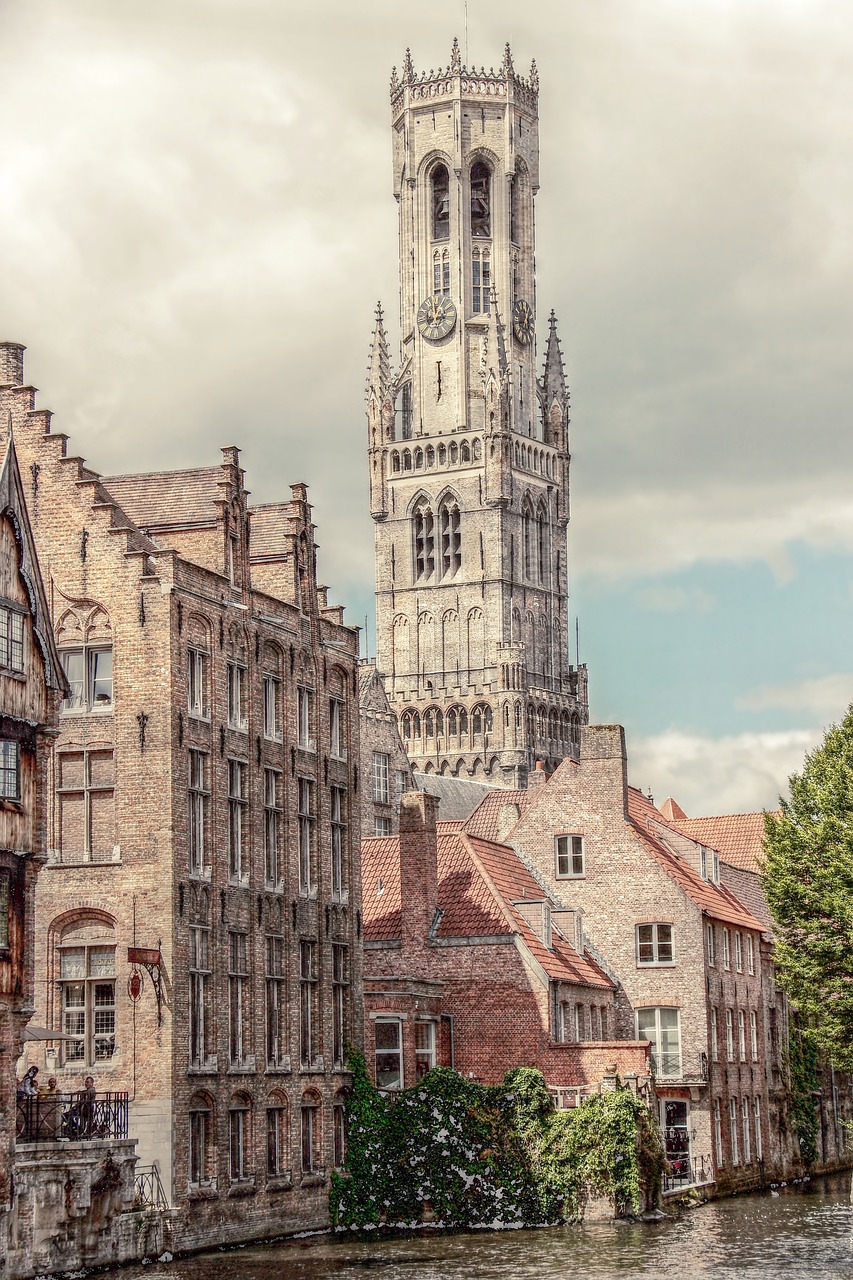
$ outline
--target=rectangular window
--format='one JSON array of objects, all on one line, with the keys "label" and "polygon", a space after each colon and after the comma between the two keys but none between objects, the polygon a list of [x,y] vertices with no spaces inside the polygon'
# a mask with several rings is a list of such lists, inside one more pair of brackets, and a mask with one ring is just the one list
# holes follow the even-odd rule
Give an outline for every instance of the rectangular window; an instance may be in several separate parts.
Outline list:
[{"label": "rectangular window", "polygon": [[728,970],[731,966],[730,932],[728,928],[723,928],[723,958],[724,968]]},{"label": "rectangular window", "polygon": [[415,1060],[416,1078],[420,1079],[436,1066],[436,1025],[434,1021],[421,1021],[415,1023]]},{"label": "rectangular window", "polygon": [[266,1113],[267,1121],[267,1173],[269,1177],[286,1177],[290,1171],[287,1163],[289,1144],[288,1140],[287,1109],[282,1106],[268,1108]]},{"label": "rectangular window", "polygon": [[316,969],[316,942],[303,940],[300,943],[300,1057],[303,1066],[312,1066],[317,1055],[317,1013],[318,983]]},{"label": "rectangular window", "polygon": [[737,1102],[735,1098],[730,1098],[729,1103],[729,1112],[731,1155],[732,1165],[737,1166],[740,1162],[739,1146],[738,1125]]},{"label": "rectangular window", "polygon": [[708,851],[703,845],[700,849],[700,871],[701,875],[704,880],[708,880]]},{"label": "rectangular window", "polygon": [[189,1004],[190,1066],[202,1067],[207,1064],[211,1053],[213,1028],[210,1005],[211,986],[210,929],[205,926],[192,925],[189,931],[190,950],[189,959]]},{"label": "rectangular window", "polygon": [[715,1099],[714,1104],[714,1129],[717,1169],[721,1168],[724,1162],[723,1142],[721,1116],[721,1104],[720,1099]]},{"label": "rectangular window", "polygon": [[188,800],[189,808],[188,823],[189,869],[191,875],[201,876],[210,871],[206,862],[207,832],[207,812],[209,792],[206,779],[208,764],[207,753],[190,748],[188,768]]},{"label": "rectangular window", "polygon": [[750,1032],[751,1054],[753,1061],[758,1061],[758,1047],[757,1024],[757,1014],[755,1010],[750,1010]]},{"label": "rectangular window", "polygon": [[8,950],[10,946],[10,922],[11,874],[7,871],[0,871],[0,950]]},{"label": "rectangular window", "polygon": [[302,1170],[303,1174],[310,1174],[317,1171],[316,1151],[319,1134],[318,1116],[319,1108],[316,1104],[303,1104],[301,1108],[301,1150]]},{"label": "rectangular window", "polygon": [[744,1163],[751,1164],[751,1145],[750,1122],[750,1106],[748,1098],[744,1097],[741,1101],[742,1134]]},{"label": "rectangular window", "polygon": [[735,963],[737,972],[742,972],[743,968],[743,942],[741,932],[735,932]]},{"label": "rectangular window", "polygon": [[300,686],[297,691],[298,746],[305,750],[315,751],[315,743],[312,731],[313,727],[313,693],[310,689]]},{"label": "rectangular window", "polygon": [[585,866],[583,837],[579,835],[560,835],[555,837],[556,874],[558,878],[564,878],[579,877],[585,875]]},{"label": "rectangular window", "polygon": [[61,651],[60,658],[71,689],[70,696],[62,702],[62,712],[76,714],[111,710],[113,701],[113,679],[112,648],[83,647]]},{"label": "rectangular window", "polygon": [[63,862],[111,862],[115,855],[114,759],[112,750],[59,752],[56,759],[58,839],[60,857]]},{"label": "rectangular window", "polygon": [[281,692],[282,685],[280,679],[271,675],[263,675],[263,706],[264,736],[267,740],[280,741],[282,737]]},{"label": "rectangular window", "polygon": [[382,1090],[397,1090],[403,1088],[402,1025],[399,1019],[377,1019],[375,1023],[375,1075],[377,1087]]},{"label": "rectangular window", "polygon": [[374,834],[377,836],[390,836],[392,833],[392,821],[390,817],[384,816],[375,816],[374,821]]},{"label": "rectangular window", "polygon": [[246,668],[230,661],[227,665],[228,706],[228,722],[230,728],[240,731],[246,731],[248,722],[248,705],[246,695],[246,681],[247,675]]},{"label": "rectangular window", "polygon": [[706,955],[708,966],[715,966],[715,939],[714,926],[708,922],[706,925]]},{"label": "rectangular window", "polygon": [[16,801],[20,799],[20,790],[19,745],[16,741],[0,740],[0,798]]},{"label": "rectangular window", "polygon": [[3,604],[0,608],[0,667],[16,672],[24,672],[24,614]]},{"label": "rectangular window", "polygon": [[608,1010],[606,1006],[602,1006],[600,1009],[600,1018],[601,1036],[602,1040],[606,1040],[608,1036]]},{"label": "rectangular window", "polygon": [[490,309],[490,290],[491,286],[490,273],[490,259],[485,255],[481,258],[479,252],[475,252],[472,262],[472,309],[475,314],[488,314]]},{"label": "rectangular window", "polygon": [[725,1013],[726,1033],[726,1056],[727,1060],[732,1061],[734,1057],[733,1028],[733,1014],[731,1009],[726,1009]]},{"label": "rectangular window", "polygon": [[347,1018],[349,978],[349,967],[348,949],[346,945],[334,943],[332,947],[333,983],[332,993],[333,997],[333,1044],[334,1066],[342,1066],[345,1058],[348,1029]]},{"label": "rectangular window", "polygon": [[90,1065],[111,1060],[115,1051],[115,946],[80,945],[60,948],[60,988],[63,1032],[69,1038],[63,1042],[63,1062],[68,1064]]},{"label": "rectangular window", "polygon": [[711,1056],[713,1061],[718,1061],[718,1008],[712,1008],[710,1021],[711,1037]]},{"label": "rectangular window", "polygon": [[274,769],[264,768],[264,855],[265,879],[268,886],[277,887],[281,882],[279,847],[280,843],[282,774]]},{"label": "rectangular window", "polygon": [[641,924],[636,927],[636,941],[637,963],[642,966],[653,965],[670,965],[674,962],[673,939],[673,925],[666,923],[655,923],[651,924]]},{"label": "rectangular window", "polygon": [[333,698],[329,702],[330,714],[330,755],[338,759],[346,759],[346,737],[345,704],[341,699]]},{"label": "rectangular window", "polygon": [[376,803],[389,803],[389,756],[384,753],[374,752],[372,756],[373,788],[373,798]]},{"label": "rectangular window", "polygon": [[207,1108],[190,1111],[189,1174],[190,1183],[197,1186],[202,1186],[211,1182],[210,1169],[212,1146],[212,1132],[211,1113]]},{"label": "rectangular window", "polygon": [[342,787],[332,786],[330,790],[331,814],[331,887],[333,896],[340,900],[346,893],[348,888],[347,865],[347,793]]},{"label": "rectangular window", "polygon": [[747,949],[747,969],[750,975],[755,973],[754,954],[754,941],[752,935],[747,935],[746,941]]},{"label": "rectangular window", "polygon": [[745,1021],[745,1014],[743,1010],[738,1010],[738,1032],[739,1058],[742,1062],[746,1060],[746,1044]]},{"label": "rectangular window", "polygon": [[659,1078],[676,1078],[681,1076],[680,1028],[678,1008],[660,1008],[637,1009],[637,1039],[651,1040],[652,1064],[654,1074]]},{"label": "rectangular window", "polygon": [[559,1006],[559,1019],[557,1033],[558,1040],[562,1042],[567,1043],[572,1040],[572,1006],[567,1002],[561,1002]]},{"label": "rectangular window", "polygon": [[188,648],[187,659],[188,713],[192,717],[205,719],[209,718],[208,688],[208,679],[209,657],[208,653],[200,649]]},{"label": "rectangular window", "polygon": [[579,1003],[575,1005],[575,1039],[579,1042],[586,1039],[585,1016],[585,1010],[583,1005]]},{"label": "rectangular window", "polygon": [[248,972],[247,935],[243,933],[229,932],[229,1058],[232,1066],[243,1066],[248,1050]]},{"label": "rectangular window", "polygon": [[304,894],[310,894],[314,888],[313,833],[314,820],[312,802],[313,785],[309,779],[299,778],[297,782],[297,811],[298,833],[299,875],[299,890]]},{"label": "rectangular window", "polygon": [[409,789],[410,783],[409,773],[405,770],[397,770],[397,797],[398,799]]},{"label": "rectangular window", "polygon": [[753,1108],[756,1160],[761,1161],[763,1157],[763,1148],[761,1124],[761,1102],[759,1097],[755,1096],[753,1100]]},{"label": "rectangular window", "polygon": [[248,878],[248,867],[244,849],[244,830],[246,826],[247,799],[246,790],[246,764],[229,758],[228,763],[228,804],[229,826],[229,875],[232,880],[242,881]]},{"label": "rectangular window", "polygon": [[229,1111],[229,1179],[234,1183],[245,1179],[247,1175],[246,1165],[247,1155],[250,1147],[248,1130],[249,1126],[249,1114],[246,1108],[234,1108]]},{"label": "rectangular window", "polygon": [[266,935],[266,1054],[267,1066],[275,1068],[285,1065],[287,1040],[286,1033],[286,984],[284,962],[284,938],[278,935]]},{"label": "rectangular window", "polygon": [[344,1105],[336,1103],[333,1108],[334,1163],[336,1168],[342,1168],[346,1162],[347,1150],[347,1139],[346,1110]]}]

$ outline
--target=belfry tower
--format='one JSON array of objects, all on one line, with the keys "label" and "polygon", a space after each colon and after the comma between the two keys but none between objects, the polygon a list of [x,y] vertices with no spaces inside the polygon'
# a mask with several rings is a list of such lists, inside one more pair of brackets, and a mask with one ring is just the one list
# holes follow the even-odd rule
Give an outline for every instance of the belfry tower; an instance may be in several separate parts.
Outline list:
[{"label": "belfry tower", "polygon": [[515,73],[508,44],[500,71],[466,69],[454,40],[450,67],[417,75],[407,50],[401,78],[395,70],[391,80],[394,192],[399,208],[401,354],[393,372],[381,307],[377,307],[367,383],[371,511],[376,529],[377,659],[414,768],[520,786],[539,759],[547,768],[578,750],[580,725],[588,718],[585,668],[568,665],[567,535],[569,515],[569,399],[553,311],[549,323],[543,377],[537,380],[534,197],[539,187],[538,74],[534,63],[526,80]]}]

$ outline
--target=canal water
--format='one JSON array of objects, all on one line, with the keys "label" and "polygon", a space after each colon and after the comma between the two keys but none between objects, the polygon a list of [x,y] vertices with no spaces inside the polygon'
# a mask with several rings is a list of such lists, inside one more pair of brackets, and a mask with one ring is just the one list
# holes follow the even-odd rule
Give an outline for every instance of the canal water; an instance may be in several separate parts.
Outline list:
[{"label": "canal water", "polygon": [[652,1223],[610,1223],[532,1231],[479,1232],[455,1235],[428,1232],[414,1237],[368,1241],[324,1235],[214,1252],[168,1263],[126,1268],[108,1274],[116,1280],[367,1280],[500,1280],[661,1280],[666,1277],[690,1280],[748,1280],[755,1276],[780,1280],[853,1280],[853,1207],[850,1203],[848,1178],[815,1180],[807,1184],[713,1203]]}]

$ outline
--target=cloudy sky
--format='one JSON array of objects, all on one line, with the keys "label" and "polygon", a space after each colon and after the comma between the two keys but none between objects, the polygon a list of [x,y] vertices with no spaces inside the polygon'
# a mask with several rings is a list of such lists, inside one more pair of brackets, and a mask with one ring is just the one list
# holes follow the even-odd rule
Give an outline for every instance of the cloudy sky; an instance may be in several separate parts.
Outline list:
[{"label": "cloudy sky", "polygon": [[[540,70],[541,188],[536,208],[540,321],[556,308],[573,392],[572,609],[580,615],[581,658],[589,664],[593,718],[626,724],[633,781],[697,814],[773,805],[789,773],[853,697],[853,497],[851,493],[853,373],[853,29],[847,4],[816,0],[660,0],[468,0],[469,61],[498,64],[506,38],[522,71],[535,56]],[[220,444],[240,443],[255,499],[275,500],[294,479],[309,482],[318,520],[322,575],[354,623],[372,613],[372,531],[366,504],[364,372],[375,300],[396,316],[396,208],[391,194],[388,77],[409,44],[418,69],[447,63],[453,34],[463,37],[463,1],[348,0],[149,0],[142,6],[103,0],[0,0],[2,159],[0,166],[0,336],[28,344],[27,374],[89,465],[106,472],[215,463]]]}]

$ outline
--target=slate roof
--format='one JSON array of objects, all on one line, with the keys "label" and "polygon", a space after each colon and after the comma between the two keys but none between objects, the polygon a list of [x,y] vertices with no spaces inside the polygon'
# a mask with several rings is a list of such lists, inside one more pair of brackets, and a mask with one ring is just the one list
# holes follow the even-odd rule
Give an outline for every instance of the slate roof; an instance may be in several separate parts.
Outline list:
[{"label": "slate roof", "polygon": [[484,782],[429,773],[415,772],[414,778],[417,789],[428,794],[438,796],[440,800],[440,808],[439,815],[441,819],[467,819],[482,800],[484,796],[496,790],[506,795],[505,790]]},{"label": "slate roof", "polygon": [[465,830],[469,835],[488,840],[498,840],[506,837],[515,823],[512,819],[512,806],[517,812],[516,821],[520,818],[530,804],[535,792],[527,790],[514,790],[502,788],[488,791],[465,822]]},{"label": "slate roof", "polygon": [[102,477],[102,482],[108,493],[137,526],[143,530],[209,523],[219,518],[221,509],[213,504],[224,498],[223,480],[224,474],[221,466],[176,471]]},{"label": "slate roof", "polygon": [[699,818],[687,818],[672,824],[680,831],[692,838],[717,850],[722,861],[739,868],[755,873],[759,873],[764,841],[764,812],[743,813]]},{"label": "slate roof", "polygon": [[[653,823],[666,825],[662,814],[649,799],[634,787],[628,787],[628,820],[648,851],[695,904],[708,916],[720,921],[744,928],[761,930],[765,927],[739,900],[729,889],[705,880],[688,863],[671,851],[663,841]],[[677,831],[681,828],[672,826]]]},{"label": "slate roof", "polygon": [[[513,905],[513,901],[525,898],[541,901],[545,895],[536,880],[510,847],[468,836],[457,821],[437,823],[438,905],[445,911],[437,932],[438,937],[470,938],[515,935],[522,938],[527,948],[551,978],[608,989],[613,985],[590,956],[581,956],[553,925],[550,950]],[[366,838],[361,847],[362,865],[364,936],[366,941],[390,941],[401,937],[401,902],[399,836]]]}]

